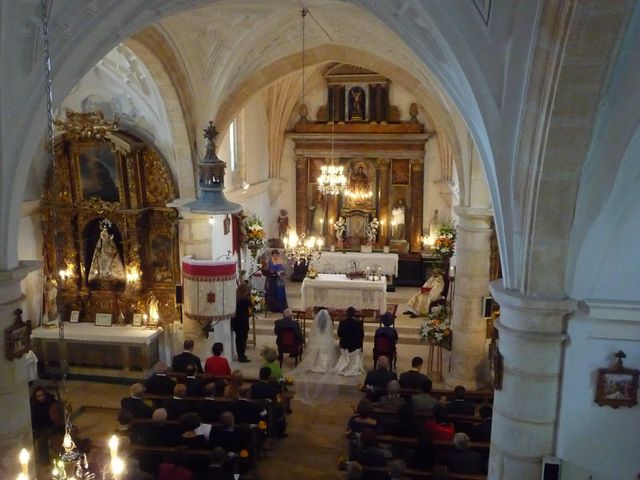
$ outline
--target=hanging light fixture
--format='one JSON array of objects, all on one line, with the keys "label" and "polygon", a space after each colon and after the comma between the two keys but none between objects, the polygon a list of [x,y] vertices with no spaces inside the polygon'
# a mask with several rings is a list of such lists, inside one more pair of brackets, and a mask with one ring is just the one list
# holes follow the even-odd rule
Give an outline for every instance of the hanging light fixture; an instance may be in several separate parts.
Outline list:
[{"label": "hanging light fixture", "polygon": [[[66,479],[89,480],[94,478],[94,474],[89,472],[87,458],[76,447],[71,435],[72,429],[70,405],[68,401],[67,387],[68,365],[66,355],[66,345],[64,329],[64,324],[59,317],[58,324],[60,360],[61,366],[61,383],[62,403],[64,410],[64,436],[62,444],[64,451],[53,463],[51,474],[51,479]],[[49,48],[49,14],[47,10],[46,0],[41,0],[43,49],[45,81],[47,114],[47,145],[52,164],[55,159],[54,128],[51,67],[51,60]],[[28,479],[28,455],[22,451],[20,460],[22,467],[21,479]]]},{"label": "hanging light fixture", "polygon": [[303,264],[308,264],[318,259],[321,255],[321,251],[325,241],[322,238],[308,237],[308,239],[304,233],[299,238],[295,232],[291,232],[288,237],[283,238],[285,256],[296,265]]},{"label": "hanging light fixture", "polygon": [[[344,174],[344,167],[339,165],[334,165],[334,124],[332,121],[331,150],[331,157],[327,165],[321,166],[321,173],[317,179],[317,188],[321,193],[331,195],[337,195],[343,193],[347,184],[347,180]],[[302,19],[302,104],[301,111],[306,111],[305,95],[306,93],[305,70],[305,50],[306,48],[305,23],[306,16],[310,13],[306,7],[300,11]]]}]

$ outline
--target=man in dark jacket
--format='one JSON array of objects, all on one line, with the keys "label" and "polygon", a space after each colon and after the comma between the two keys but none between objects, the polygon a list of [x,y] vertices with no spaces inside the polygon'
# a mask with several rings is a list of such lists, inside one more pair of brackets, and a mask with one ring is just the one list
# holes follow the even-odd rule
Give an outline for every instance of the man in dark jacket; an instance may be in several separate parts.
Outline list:
[{"label": "man in dark jacket", "polygon": [[391,380],[397,380],[397,374],[389,370],[389,359],[385,356],[379,356],[376,369],[368,372],[364,381],[364,385],[372,391],[366,396],[372,401],[378,401],[380,397],[380,393],[375,393],[375,389],[385,389]]},{"label": "man in dark jacket", "polygon": [[346,317],[340,321],[337,334],[340,339],[340,349],[346,349],[350,352],[352,352],[363,347],[364,330],[362,321],[354,316],[356,312],[354,307],[349,307],[346,312]]},{"label": "man in dark jacket", "polygon": [[181,353],[173,357],[172,366],[172,371],[186,373],[186,369],[187,365],[191,364],[195,366],[198,373],[203,373],[203,369],[202,364],[200,358],[192,353],[194,346],[194,341],[190,339],[186,339],[184,342],[184,351]]},{"label": "man in dark jacket", "polygon": [[425,381],[430,379],[425,375],[420,372],[423,364],[423,359],[420,357],[414,357],[412,360],[412,369],[408,371],[401,374],[399,378],[399,383],[402,389],[403,388],[419,390]]},{"label": "man in dark jacket", "polygon": [[141,419],[146,419],[151,418],[153,411],[149,405],[145,404],[141,397],[144,392],[144,386],[140,383],[136,383],[130,386],[130,396],[122,399],[121,402],[121,408],[128,410],[132,413],[134,418]]},{"label": "man in dark jacket", "polygon": [[155,370],[157,371],[146,380],[146,392],[150,394],[165,395],[171,395],[176,383],[172,378],[167,375],[168,367],[164,362],[157,362]]},{"label": "man in dark jacket", "polygon": [[453,401],[449,402],[447,405],[447,411],[449,414],[460,415],[475,415],[475,405],[471,402],[466,399],[466,389],[462,386],[455,386],[454,393],[455,397]]},{"label": "man in dark jacket", "polygon": [[275,321],[274,326],[274,332],[277,336],[285,329],[292,329],[296,338],[296,342],[302,343],[304,339],[301,331],[299,323],[293,319],[293,315],[292,310],[288,308],[283,311],[283,318]]}]

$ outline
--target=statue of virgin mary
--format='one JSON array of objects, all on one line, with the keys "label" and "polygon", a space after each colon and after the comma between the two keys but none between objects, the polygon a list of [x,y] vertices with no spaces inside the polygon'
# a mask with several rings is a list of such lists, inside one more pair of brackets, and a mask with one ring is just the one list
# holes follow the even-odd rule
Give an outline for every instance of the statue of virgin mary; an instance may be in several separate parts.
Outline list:
[{"label": "statue of virgin mary", "polygon": [[107,221],[102,221],[100,235],[95,247],[89,273],[88,282],[99,281],[125,281],[125,272],[113,235],[109,233],[107,228],[111,223]]}]

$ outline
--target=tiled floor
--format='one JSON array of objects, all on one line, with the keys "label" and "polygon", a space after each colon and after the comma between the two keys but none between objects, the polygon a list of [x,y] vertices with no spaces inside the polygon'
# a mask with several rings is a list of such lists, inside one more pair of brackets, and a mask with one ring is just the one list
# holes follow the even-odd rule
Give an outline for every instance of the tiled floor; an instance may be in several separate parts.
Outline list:
[{"label": "tiled floor", "polygon": [[[288,417],[288,438],[276,441],[273,448],[259,464],[257,478],[264,480],[288,479],[323,480],[342,478],[337,466],[338,458],[346,452],[345,427],[353,407],[361,397],[356,387],[364,380],[360,377],[346,378],[335,376],[335,381],[341,385],[331,390],[333,395],[330,403],[318,404],[306,404],[294,398],[292,405],[293,414]],[[105,441],[116,426],[116,417],[120,399],[128,394],[128,386],[106,383],[75,381],[68,381],[69,397],[74,409],[79,412],[74,421],[84,436],[88,436],[95,441]],[[418,341],[418,330],[421,320],[402,315],[402,304],[415,292],[415,288],[400,288],[395,292],[389,294],[389,303],[399,303],[397,326],[400,337],[397,368],[399,372],[409,369],[412,356],[418,355],[427,360],[428,346]],[[248,349],[248,355],[252,364],[237,364],[232,361],[232,368],[240,368],[245,371],[247,376],[257,377],[260,364],[259,351],[265,343],[273,344],[272,323],[279,316],[272,314],[258,321],[257,347]],[[295,308],[299,300],[299,284],[288,284],[289,305]],[[364,347],[366,369],[372,368],[372,343],[366,339]],[[290,375],[294,365],[293,359],[285,359],[284,370],[285,375]],[[371,338],[376,325],[367,325],[367,338]],[[448,352],[444,352],[444,368],[448,363]]]}]

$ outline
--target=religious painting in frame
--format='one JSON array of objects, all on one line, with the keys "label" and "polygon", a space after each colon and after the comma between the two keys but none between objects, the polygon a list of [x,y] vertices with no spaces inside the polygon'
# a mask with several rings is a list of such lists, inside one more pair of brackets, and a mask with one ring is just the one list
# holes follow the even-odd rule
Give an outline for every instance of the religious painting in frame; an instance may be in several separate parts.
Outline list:
[{"label": "religious painting in frame", "polygon": [[132,326],[137,327],[143,326],[142,325],[143,315],[139,313],[135,313],[137,314],[133,314],[132,321]]},{"label": "religious painting in frame", "polygon": [[5,340],[5,357],[10,361],[21,357],[31,349],[30,339],[31,331],[31,322],[23,322],[22,317],[22,310],[18,308],[14,311],[15,319],[13,324],[4,330]]},{"label": "religious painting in frame", "polygon": [[95,321],[95,325],[98,326],[111,327],[112,325],[112,314],[108,313],[97,313],[96,316]]},{"label": "religious painting in frame", "polygon": [[621,351],[615,354],[617,360],[615,365],[611,368],[604,368],[598,370],[596,386],[596,395],[595,402],[600,406],[608,405],[615,409],[623,406],[632,407],[637,404],[637,395],[640,370],[624,368],[622,363],[626,355]]},{"label": "religious painting in frame", "polygon": [[169,283],[173,284],[173,241],[171,235],[164,233],[153,234],[150,240],[149,260],[152,272],[152,278],[154,283]]},{"label": "religious painting in frame", "polygon": [[391,166],[391,177],[393,185],[409,185],[410,177],[410,167],[409,160],[405,159],[399,159],[401,160],[393,159]]},{"label": "religious painting in frame", "polygon": [[312,158],[307,161],[309,161],[309,165],[308,174],[309,174],[308,183],[317,183],[317,180],[321,173],[321,167],[328,163],[325,159]]},{"label": "religious painting in frame", "polygon": [[94,144],[78,144],[77,161],[79,176],[79,190],[83,199],[88,200],[92,198],[96,198],[106,202],[116,203],[120,201],[120,188],[118,160],[118,154],[114,151],[109,143],[98,143]]}]

